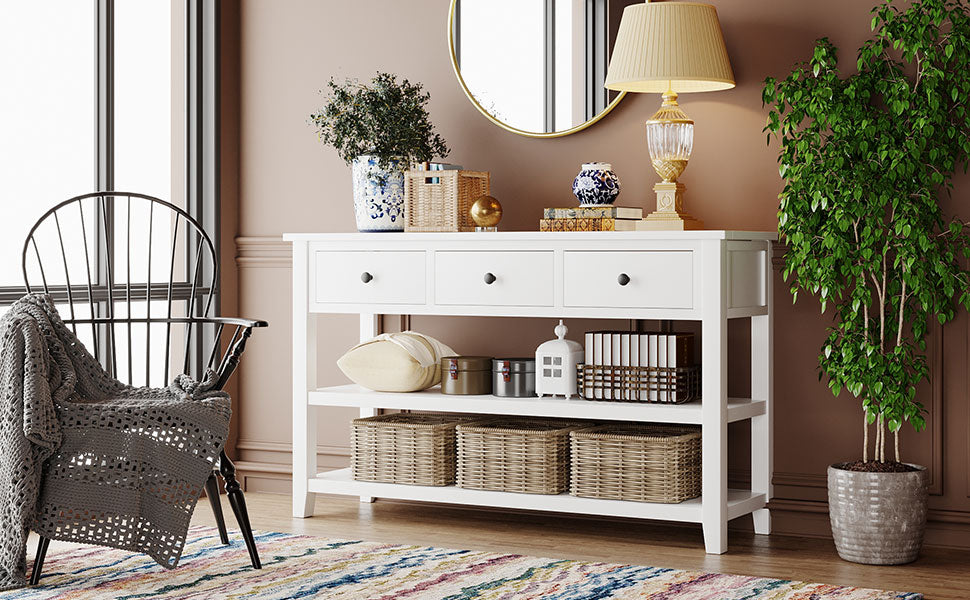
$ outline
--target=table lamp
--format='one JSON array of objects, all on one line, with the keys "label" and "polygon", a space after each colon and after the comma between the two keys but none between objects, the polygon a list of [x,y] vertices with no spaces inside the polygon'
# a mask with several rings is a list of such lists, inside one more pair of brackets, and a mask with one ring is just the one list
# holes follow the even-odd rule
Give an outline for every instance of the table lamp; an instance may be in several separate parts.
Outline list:
[{"label": "table lamp", "polygon": [[687,165],[693,147],[693,121],[677,106],[678,93],[725,90],[735,87],[734,77],[721,32],[716,10],[713,6],[690,2],[649,2],[631,5],[623,11],[604,86],[611,90],[662,94],[663,105],[646,123],[647,141],[654,168],[663,181],[654,187],[657,197],[657,209],[639,224],[639,229],[656,230],[676,230],[703,229],[702,223],[683,211],[683,197],[685,186],[677,181]]}]

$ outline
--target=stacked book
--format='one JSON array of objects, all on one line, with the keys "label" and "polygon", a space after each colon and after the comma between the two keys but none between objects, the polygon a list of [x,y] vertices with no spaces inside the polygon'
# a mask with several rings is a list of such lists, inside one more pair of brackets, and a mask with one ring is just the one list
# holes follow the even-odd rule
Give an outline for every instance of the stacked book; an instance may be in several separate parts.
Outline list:
[{"label": "stacked book", "polygon": [[636,224],[643,219],[643,209],[636,207],[597,206],[593,207],[545,208],[539,226],[539,231],[636,231]]},{"label": "stacked book", "polygon": [[594,331],[585,333],[585,364],[606,367],[634,367],[647,368],[639,372],[634,385],[618,385],[624,379],[614,374],[623,373],[623,369],[610,369],[614,376],[605,378],[602,385],[595,385],[586,377],[582,395],[587,399],[621,400],[653,402],[679,402],[687,399],[688,390],[678,385],[676,372],[671,369],[693,366],[694,333],[634,333],[618,331]]}]

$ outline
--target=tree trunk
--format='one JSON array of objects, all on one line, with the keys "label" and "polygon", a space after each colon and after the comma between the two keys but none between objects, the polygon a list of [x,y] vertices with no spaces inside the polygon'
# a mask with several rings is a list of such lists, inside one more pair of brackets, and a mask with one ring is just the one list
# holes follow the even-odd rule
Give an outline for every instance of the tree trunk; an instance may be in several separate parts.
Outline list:
[{"label": "tree trunk", "polygon": [[882,413],[879,413],[879,419],[876,420],[876,435],[878,436],[876,439],[876,460],[880,462],[886,462],[886,432],[883,427],[882,418]]}]

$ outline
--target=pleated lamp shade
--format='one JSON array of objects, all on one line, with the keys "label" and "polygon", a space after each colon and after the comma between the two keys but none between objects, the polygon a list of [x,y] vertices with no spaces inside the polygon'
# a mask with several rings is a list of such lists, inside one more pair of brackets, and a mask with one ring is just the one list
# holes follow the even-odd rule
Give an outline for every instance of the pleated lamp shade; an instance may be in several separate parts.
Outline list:
[{"label": "pleated lamp shade", "polygon": [[736,85],[721,31],[716,10],[712,5],[689,2],[648,2],[627,6],[623,13],[604,86],[610,90],[653,93],[662,93],[670,89],[678,93],[726,90]]}]

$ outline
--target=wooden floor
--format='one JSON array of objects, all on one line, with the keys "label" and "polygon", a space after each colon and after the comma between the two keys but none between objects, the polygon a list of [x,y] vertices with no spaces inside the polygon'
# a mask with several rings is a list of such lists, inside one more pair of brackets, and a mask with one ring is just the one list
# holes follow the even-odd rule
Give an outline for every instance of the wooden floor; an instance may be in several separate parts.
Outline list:
[{"label": "wooden floor", "polygon": [[[729,553],[717,556],[704,554],[700,527],[660,525],[646,522],[578,518],[386,501],[364,504],[355,499],[317,496],[314,518],[292,519],[289,496],[249,493],[246,497],[254,528],[325,537],[527,554],[539,556],[613,562],[802,580],[923,593],[927,600],[970,600],[970,551],[927,548],[917,563],[895,567],[875,567],[852,564],[839,559],[831,541],[780,536],[759,536],[743,531],[731,531]],[[193,524],[214,525],[205,499],[200,502]],[[223,496],[223,501],[230,528],[236,526]]]}]

